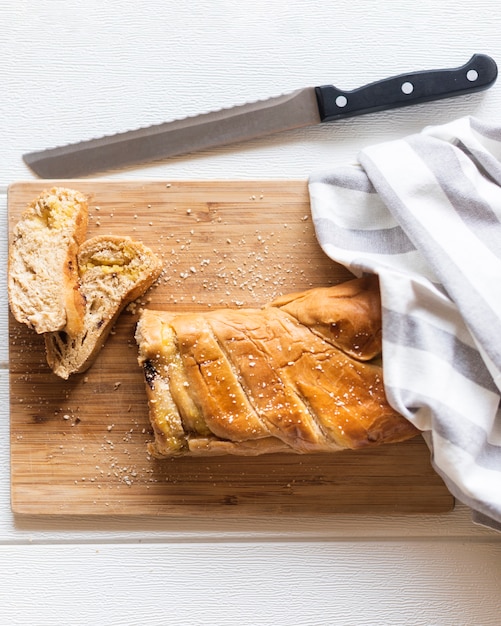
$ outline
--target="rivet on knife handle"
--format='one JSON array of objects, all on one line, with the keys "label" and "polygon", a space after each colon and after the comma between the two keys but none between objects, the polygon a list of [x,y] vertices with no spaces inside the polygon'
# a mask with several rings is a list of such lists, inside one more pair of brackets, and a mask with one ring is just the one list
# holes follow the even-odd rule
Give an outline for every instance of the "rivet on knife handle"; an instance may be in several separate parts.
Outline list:
[{"label": "rivet on knife handle", "polygon": [[320,115],[323,122],[333,121],[342,118],[421,103],[483,90],[491,86],[497,78],[497,65],[489,56],[476,54],[464,66],[454,69],[424,71],[401,75],[372,83],[352,91],[342,91],[331,85],[316,87],[316,93],[319,104]]},{"label": "rivet on knife handle", "polygon": [[453,69],[423,71],[398,76],[373,83],[352,91],[342,91],[331,85],[305,88],[280,96],[135,130],[23,155],[24,162],[40,177],[57,179],[78,177],[203,150],[253,139],[280,132],[353,116],[485,90],[495,82],[497,75],[497,65],[489,56],[476,54],[464,66]]}]

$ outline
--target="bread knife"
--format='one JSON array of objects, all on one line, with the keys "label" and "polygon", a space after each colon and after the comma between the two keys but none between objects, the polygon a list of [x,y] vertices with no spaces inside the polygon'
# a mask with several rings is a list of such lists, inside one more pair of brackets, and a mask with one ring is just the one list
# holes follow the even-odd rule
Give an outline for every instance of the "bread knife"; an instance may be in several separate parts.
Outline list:
[{"label": "bread knife", "polygon": [[497,79],[497,66],[493,59],[483,54],[474,54],[466,64],[458,68],[413,72],[392,77],[349,91],[343,91],[332,85],[304,88],[284,95],[160,124],[68,145],[25,154],[22,159],[39,177],[58,179],[73,178],[162,159],[244,141],[292,129],[340,120],[345,118],[476,92],[489,88]]}]

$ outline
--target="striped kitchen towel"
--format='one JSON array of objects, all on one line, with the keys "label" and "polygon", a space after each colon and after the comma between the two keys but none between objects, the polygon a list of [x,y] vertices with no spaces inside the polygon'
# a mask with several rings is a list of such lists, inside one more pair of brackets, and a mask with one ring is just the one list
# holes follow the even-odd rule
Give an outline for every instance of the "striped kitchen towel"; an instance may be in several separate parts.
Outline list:
[{"label": "striped kitchen towel", "polygon": [[313,174],[309,180],[311,209],[318,241],[328,256],[347,267],[357,276],[367,272],[379,275],[383,312],[383,367],[387,396],[392,405],[421,430],[431,452],[433,465],[454,496],[473,510],[473,520],[501,531],[501,413],[500,406],[501,374],[501,129],[467,116],[444,125],[425,128],[421,133],[366,148],[358,155],[358,163]]}]

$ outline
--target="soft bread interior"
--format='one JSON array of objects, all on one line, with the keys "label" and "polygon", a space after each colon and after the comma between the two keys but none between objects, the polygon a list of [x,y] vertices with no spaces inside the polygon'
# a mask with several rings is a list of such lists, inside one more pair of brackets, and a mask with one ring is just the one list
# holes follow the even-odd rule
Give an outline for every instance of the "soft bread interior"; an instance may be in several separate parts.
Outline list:
[{"label": "soft bread interior", "polygon": [[84,329],[76,334],[65,329],[59,332],[46,334],[45,339],[48,363],[57,375],[66,379],[72,374],[84,371],[90,366],[105,342],[118,316],[125,307],[144,293],[158,277],[162,268],[160,260],[148,247],[127,237],[109,236],[97,236],[84,242],[79,249],[77,260],[82,294],[85,300]]},{"label": "soft bread interior", "polygon": [[27,208],[14,228],[9,253],[8,290],[10,308],[16,320],[27,325],[38,333],[53,331],[66,327],[72,332],[77,332],[83,328],[84,302],[78,287],[78,275],[76,258],[79,246],[85,237],[88,217],[87,197],[77,191],[59,187],[54,187],[41,193]]}]

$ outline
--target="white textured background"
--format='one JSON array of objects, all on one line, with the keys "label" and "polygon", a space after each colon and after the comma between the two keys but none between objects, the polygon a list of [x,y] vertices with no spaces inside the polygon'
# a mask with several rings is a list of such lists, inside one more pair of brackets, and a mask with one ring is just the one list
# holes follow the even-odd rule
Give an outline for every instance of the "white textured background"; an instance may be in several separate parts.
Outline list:
[{"label": "white textured background", "polygon": [[[237,521],[152,519],[66,520],[13,519],[9,506],[8,383],[7,322],[5,275],[6,249],[6,187],[14,181],[34,178],[20,158],[24,152],[107,134],[292,91],[299,87],[330,83],[347,90],[401,72],[463,65],[475,51],[490,54],[501,64],[501,20],[498,0],[387,0],[383,2],[298,0],[202,0],[193,3],[156,0],[142,3],[123,0],[0,0],[0,202],[4,235],[0,238],[2,306],[0,320],[0,624],[41,625],[105,624],[212,625],[377,625],[498,626],[501,620],[501,535],[473,526],[464,507],[442,517],[369,517],[343,516],[327,519],[266,519]],[[469,114],[501,125],[501,82],[487,92],[291,132],[243,144],[109,174],[113,178],[212,179],[269,178],[306,178],[315,169],[355,160],[359,147],[419,131],[424,125],[441,123]]]}]

